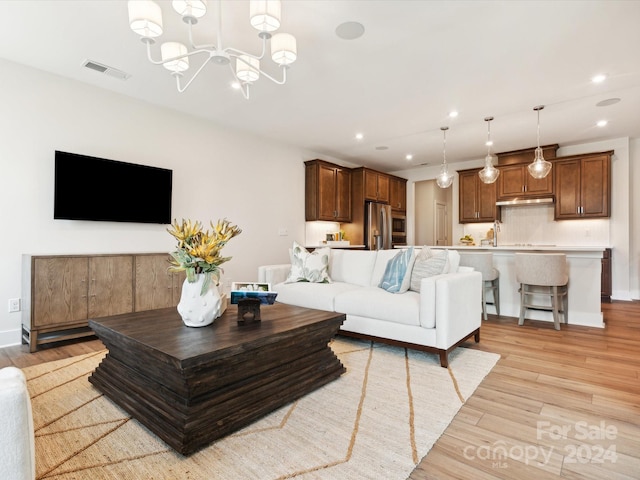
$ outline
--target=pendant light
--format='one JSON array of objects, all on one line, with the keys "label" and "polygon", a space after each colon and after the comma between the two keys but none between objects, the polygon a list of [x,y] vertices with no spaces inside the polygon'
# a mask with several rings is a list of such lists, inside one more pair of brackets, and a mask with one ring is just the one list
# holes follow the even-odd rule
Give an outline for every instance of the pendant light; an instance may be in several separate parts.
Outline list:
[{"label": "pendant light", "polygon": [[487,140],[486,144],[488,148],[488,152],[485,161],[485,167],[479,172],[479,176],[482,182],[486,184],[494,183],[497,179],[500,173],[498,169],[493,166],[493,157],[491,154],[491,147],[493,143],[491,139],[490,130],[490,123],[495,117],[487,117],[484,119],[487,123],[488,132],[487,135]]},{"label": "pendant light", "polygon": [[448,170],[446,159],[446,131],[450,128],[445,126],[440,128],[443,132],[443,162],[440,173],[436,178],[437,185],[441,188],[448,188],[452,183],[454,177]]},{"label": "pendant light", "polygon": [[531,176],[537,179],[545,178],[551,170],[552,164],[544,159],[542,150],[540,146],[540,111],[545,107],[542,105],[534,107],[533,110],[537,112],[537,147],[535,150],[535,157],[533,162],[528,165],[528,170]]}]

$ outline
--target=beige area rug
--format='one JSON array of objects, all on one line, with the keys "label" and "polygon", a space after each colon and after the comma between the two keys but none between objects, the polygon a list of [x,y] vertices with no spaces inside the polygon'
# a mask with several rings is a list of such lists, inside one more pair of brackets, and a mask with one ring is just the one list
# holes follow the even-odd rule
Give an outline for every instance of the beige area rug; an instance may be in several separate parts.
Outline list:
[{"label": "beige area rug", "polygon": [[127,479],[207,480],[270,479],[406,479],[444,431],[462,405],[497,362],[499,355],[463,348],[456,349],[450,356],[450,368],[441,368],[436,355],[338,337],[331,345],[348,371],[339,379],[272,413],[251,425],[218,441],[187,458],[179,455],[95,389],[87,379],[106,352],[101,352],[48,363],[24,369],[32,399],[35,432],[37,479]]}]

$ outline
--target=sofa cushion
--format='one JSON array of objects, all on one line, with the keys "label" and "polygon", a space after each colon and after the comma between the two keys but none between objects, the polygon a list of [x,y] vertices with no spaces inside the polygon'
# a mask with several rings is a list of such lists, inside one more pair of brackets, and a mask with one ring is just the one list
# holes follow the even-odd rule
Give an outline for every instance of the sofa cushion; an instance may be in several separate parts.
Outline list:
[{"label": "sofa cushion", "polygon": [[411,248],[398,251],[387,263],[384,274],[378,286],[383,289],[391,293],[404,293],[409,289],[411,280],[411,274],[414,260],[413,253],[413,247],[409,247]]},{"label": "sofa cushion", "polygon": [[421,251],[417,256],[413,266],[410,283],[410,289],[416,292],[420,292],[421,288],[421,280],[424,278],[437,275],[444,273],[447,263],[448,254],[447,251],[439,251],[435,252],[424,246]]},{"label": "sofa cushion", "polygon": [[335,311],[334,304],[334,298],[341,293],[360,288],[358,286],[341,282],[336,282],[322,284],[306,282],[298,282],[296,283],[282,283],[272,286],[272,290],[278,293],[277,301],[283,303],[315,309],[330,311]]},{"label": "sofa cushion", "polygon": [[420,325],[419,316],[420,294],[409,291],[401,295],[390,293],[377,287],[367,287],[350,290],[340,293],[335,297],[334,303],[335,311],[342,313],[409,325]]},{"label": "sofa cushion", "polygon": [[290,255],[291,261],[291,269],[285,283],[303,282],[322,283],[330,283],[331,279],[328,272],[329,264],[329,259],[331,251],[328,247],[317,249],[313,253],[308,252],[305,248],[294,241]]},{"label": "sofa cushion", "polygon": [[333,249],[331,255],[329,272],[332,279],[337,282],[343,282],[361,286],[371,286],[372,273],[378,252],[374,251]]}]

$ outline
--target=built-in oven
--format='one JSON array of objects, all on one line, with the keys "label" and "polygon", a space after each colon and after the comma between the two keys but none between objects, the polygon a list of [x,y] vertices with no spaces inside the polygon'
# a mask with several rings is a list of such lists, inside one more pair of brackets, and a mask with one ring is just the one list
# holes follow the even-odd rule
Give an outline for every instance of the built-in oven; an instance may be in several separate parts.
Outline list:
[{"label": "built-in oven", "polygon": [[392,245],[407,245],[406,222],[406,216],[396,213],[392,213]]}]

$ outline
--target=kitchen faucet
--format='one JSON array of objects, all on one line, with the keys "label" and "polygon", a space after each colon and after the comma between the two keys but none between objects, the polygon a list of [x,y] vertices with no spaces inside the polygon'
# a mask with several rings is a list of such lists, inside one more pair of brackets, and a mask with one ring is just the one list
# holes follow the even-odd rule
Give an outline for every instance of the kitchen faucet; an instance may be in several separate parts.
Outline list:
[{"label": "kitchen faucet", "polygon": [[498,245],[497,238],[497,234],[500,230],[500,226],[501,222],[500,221],[496,219],[494,222],[493,231],[494,229],[493,242],[493,247],[497,247]]}]

